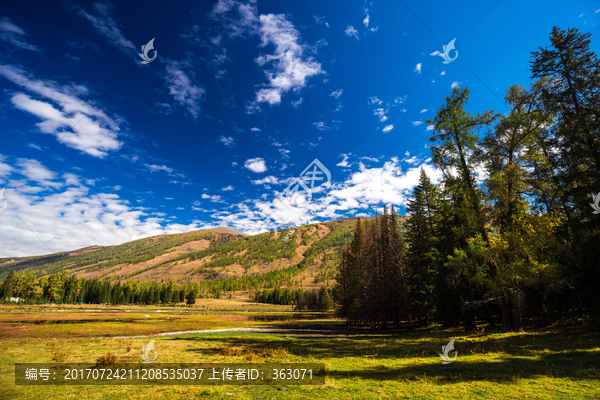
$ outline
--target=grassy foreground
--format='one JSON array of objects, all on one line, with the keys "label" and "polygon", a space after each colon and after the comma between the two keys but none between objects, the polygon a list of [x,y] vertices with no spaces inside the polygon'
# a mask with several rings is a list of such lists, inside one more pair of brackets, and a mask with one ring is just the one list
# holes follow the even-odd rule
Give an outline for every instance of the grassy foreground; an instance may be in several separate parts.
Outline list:
[{"label": "grassy foreground", "polygon": [[[40,332],[42,340],[0,340],[0,399],[215,399],[455,399],[478,398],[501,399],[600,399],[600,334],[597,329],[581,327],[559,327],[517,334],[477,334],[450,330],[435,330],[386,335],[289,335],[249,332],[229,332],[194,334],[157,338],[155,344],[159,354],[158,362],[324,362],[328,372],[326,384],[321,386],[154,386],[78,386],[62,387],[50,386],[36,387],[16,386],[14,379],[14,362],[53,362],[53,358],[69,362],[93,362],[108,352],[115,353],[121,362],[140,362],[139,354],[150,339],[68,338],[60,336],[61,324],[47,326],[48,331]],[[438,353],[452,338],[456,339],[457,361],[443,366]],[[59,337],[50,339],[45,334],[52,331],[52,326]]]}]

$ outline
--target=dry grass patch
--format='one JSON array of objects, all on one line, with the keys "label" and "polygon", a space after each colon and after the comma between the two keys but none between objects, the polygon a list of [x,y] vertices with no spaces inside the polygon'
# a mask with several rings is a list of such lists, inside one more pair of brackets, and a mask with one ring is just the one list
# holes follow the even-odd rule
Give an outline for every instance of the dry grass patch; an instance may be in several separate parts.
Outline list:
[{"label": "dry grass patch", "polygon": [[55,361],[60,363],[65,362],[68,358],[69,357],[68,354],[60,352],[58,353],[54,353],[53,358],[52,356],[52,361]]},{"label": "dry grass patch", "polygon": [[117,355],[109,352],[105,355],[101,356],[96,360],[96,364],[105,366],[114,365],[118,363],[118,359]]}]

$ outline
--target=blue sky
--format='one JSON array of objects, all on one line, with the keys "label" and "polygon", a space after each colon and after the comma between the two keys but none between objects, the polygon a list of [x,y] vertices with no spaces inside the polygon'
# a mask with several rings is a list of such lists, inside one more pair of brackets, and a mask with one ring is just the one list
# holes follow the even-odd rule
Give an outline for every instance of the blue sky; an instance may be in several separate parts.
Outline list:
[{"label": "blue sky", "polygon": [[[530,52],[547,43],[553,25],[595,33],[600,14],[598,1],[485,1],[459,5],[446,2],[386,1],[307,1],[301,2],[220,0],[216,1],[6,2],[0,6],[0,185],[7,203],[0,215],[0,258],[71,250],[93,244],[111,245],[146,236],[222,226],[253,234],[271,229],[259,214],[280,194],[316,158],[331,172],[331,180],[313,189],[310,201],[287,220],[274,221],[277,228],[353,216],[368,216],[384,204],[395,204],[403,214],[404,205],[418,179],[419,167],[424,166],[435,182],[441,175],[430,163],[428,145],[431,132],[424,120],[431,119],[455,85],[471,88],[470,112],[507,110],[502,100],[507,87],[517,83],[528,87]],[[143,65],[139,52],[154,37],[155,60]],[[438,53],[454,38],[456,50],[448,55],[456,60],[446,65]],[[598,53],[598,40],[593,36],[592,49]]]}]

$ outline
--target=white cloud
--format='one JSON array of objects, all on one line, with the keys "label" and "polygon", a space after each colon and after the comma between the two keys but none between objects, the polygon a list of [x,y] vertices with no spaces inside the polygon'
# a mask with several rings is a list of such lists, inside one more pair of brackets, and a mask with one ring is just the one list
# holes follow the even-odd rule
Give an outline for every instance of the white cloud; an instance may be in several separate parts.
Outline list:
[{"label": "white cloud", "polygon": [[234,190],[234,187],[230,185],[221,189],[223,191],[230,191]]},{"label": "white cloud", "polygon": [[100,2],[93,3],[94,14],[88,12],[78,5],[73,6],[77,13],[89,21],[96,32],[105,37],[108,43],[114,46],[127,55],[133,57],[138,51],[138,46],[136,46],[124,36],[118,24],[111,15],[111,12],[109,8]]},{"label": "white cloud", "polygon": [[367,100],[368,104],[381,104],[384,102],[377,97],[375,96],[373,97],[371,97]]},{"label": "white cloud", "polygon": [[191,66],[187,63],[183,62],[167,61],[164,78],[166,82],[170,94],[180,106],[186,107],[187,111],[193,118],[198,118],[200,111],[200,104],[202,97],[206,92],[205,88],[192,84],[192,73],[187,74],[183,69]]},{"label": "white cloud", "polygon": [[16,164],[20,167],[19,171],[21,175],[26,176],[28,180],[36,182],[44,188],[58,188],[62,186],[62,183],[54,181],[58,178],[58,174],[47,169],[47,168],[37,161],[32,159],[18,158]]},{"label": "white cloud", "polygon": [[0,75],[17,85],[22,87],[34,93],[43,98],[49,99],[56,103],[62,110],[55,108],[53,104],[35,99],[26,94],[18,92],[12,94],[11,102],[17,108],[27,112],[43,120],[36,125],[41,132],[54,135],[59,141],[67,146],[81,151],[98,158],[103,158],[112,150],[118,150],[123,144],[117,140],[117,135],[120,130],[119,126],[120,118],[113,119],[105,114],[96,104],[82,100],[79,96],[88,95],[88,89],[82,85],[59,86],[56,82],[39,80],[32,77],[23,70],[13,66],[0,64]]},{"label": "white cloud", "polygon": [[385,122],[388,118],[385,114],[389,110],[384,110],[383,108],[379,108],[375,110],[374,111],[374,115],[378,116],[381,122]]},{"label": "white cloud", "polygon": [[168,173],[168,174],[172,174],[174,170],[171,168],[164,165],[148,164],[143,164],[151,171],[149,172],[164,171]]},{"label": "white cloud", "polygon": [[258,56],[255,61],[260,67],[273,61],[273,69],[264,72],[269,80],[269,86],[261,89],[256,93],[256,104],[265,102],[271,105],[279,104],[283,94],[291,90],[297,91],[306,86],[307,79],[322,72],[320,63],[316,62],[313,58],[304,56],[306,45],[299,44],[300,35],[292,23],[287,20],[284,15],[269,14],[260,16],[260,22],[261,48],[271,44],[275,46],[274,54]]},{"label": "white cloud", "polygon": [[451,88],[454,88],[460,85],[460,82],[456,81],[451,84]]},{"label": "white cloud", "polygon": [[348,163],[348,159],[350,154],[342,154],[342,155],[344,158],[340,163],[336,164],[337,166],[344,167],[349,167],[351,164]]},{"label": "white cloud", "polygon": [[219,21],[225,26],[230,38],[242,37],[249,33],[254,34],[258,29],[258,25],[259,21],[257,15],[258,14],[256,1],[251,1],[246,4],[236,0],[219,0],[211,13],[212,18]]},{"label": "white cloud", "polygon": [[412,71],[419,73],[420,75],[422,67],[422,63],[418,63],[415,67],[416,68]]},{"label": "white cloud", "polygon": [[236,162],[232,162],[232,166],[236,166],[239,164]]},{"label": "white cloud", "polygon": [[440,75],[443,76],[446,74],[445,70],[444,72],[443,70]]},{"label": "white cloud", "polygon": [[394,127],[394,126],[390,124],[383,128],[383,132],[387,132],[391,131]]},{"label": "white cloud", "polygon": [[329,28],[330,27],[328,23],[325,21],[325,17],[320,17],[316,15],[314,15],[314,18],[316,22],[320,25],[325,25]]},{"label": "white cloud", "polygon": [[428,125],[427,129],[425,130],[430,131],[431,131],[435,129],[435,126],[433,125]]},{"label": "white cloud", "polygon": [[301,107],[299,106],[303,103],[303,99],[302,97],[298,99],[299,100],[294,101],[291,103],[293,107],[298,108],[296,107]]},{"label": "white cloud", "polygon": [[226,137],[222,135],[222,136],[219,137],[219,141],[226,146],[232,146],[234,143],[235,142],[233,138],[231,137]]},{"label": "white cloud", "polygon": [[[4,194],[9,206],[1,215],[3,231],[2,248],[2,257],[31,256],[51,253],[47,246],[54,252],[74,250],[93,245],[107,246],[120,244],[138,238],[212,228],[217,226],[196,222],[185,225],[171,223],[156,214],[151,216],[141,208],[130,206],[128,201],[111,192],[117,188],[106,188],[107,192],[98,191],[91,193],[95,188],[83,185],[81,181],[91,181],[71,173],[64,173],[61,178],[54,172],[39,164],[30,175],[30,181],[37,181],[37,186],[21,185],[16,189],[6,189]],[[27,168],[31,160],[21,159],[16,162],[23,168]],[[0,161],[0,177],[4,170]],[[21,170],[11,169],[15,173]]]},{"label": "white cloud", "polygon": [[[395,157],[390,161],[386,162],[382,168],[367,168],[360,163],[360,171],[353,173],[347,180],[328,191],[326,198],[316,204],[314,208],[317,216],[327,219],[339,218],[338,211],[346,211],[354,209],[366,209],[369,205],[388,204],[393,204],[397,206],[405,205],[414,187],[418,184],[420,172],[420,166],[413,167],[404,172],[399,165],[399,160]],[[433,182],[437,183],[441,177],[441,172],[428,164],[422,165]]]},{"label": "white cloud", "polygon": [[252,180],[251,183],[255,185],[272,184],[279,184],[280,182],[278,178],[274,176],[268,176],[264,178],[259,180]]},{"label": "white cloud", "polygon": [[420,111],[420,113],[424,113],[428,111],[427,109],[424,109]]},{"label": "white cloud", "polygon": [[221,196],[215,195],[211,196],[204,193],[201,197],[203,199],[208,199],[212,202],[222,202],[221,200]]},{"label": "white cloud", "polygon": [[244,167],[256,173],[261,173],[266,171],[267,169],[264,159],[260,158],[253,158],[255,159],[250,159],[246,160]]},{"label": "white cloud", "polygon": [[379,159],[378,158],[370,157],[361,157],[361,159],[363,159],[374,162],[379,162]]},{"label": "white cloud", "polygon": [[3,17],[5,18],[0,18],[0,40],[11,44],[16,47],[41,53],[41,50],[36,46],[28,43],[24,38],[27,34],[25,30],[14,24],[8,17]]},{"label": "white cloud", "polygon": [[261,129],[257,127],[253,127],[252,129],[251,127],[251,131],[256,132],[261,132]]},{"label": "white cloud", "polygon": [[288,159],[289,157],[290,150],[284,149],[282,148],[278,149],[278,150],[284,159]]},{"label": "white cloud", "polygon": [[596,14],[600,13],[600,9],[596,9],[598,10],[595,10],[595,14]]},{"label": "white cloud", "polygon": [[424,123],[421,121],[413,121],[412,124],[414,126],[418,126]]},{"label": "white cloud", "polygon": [[359,40],[358,31],[352,26],[347,26],[347,27],[344,32],[347,36],[351,37],[355,37],[358,41]]},{"label": "white cloud", "polygon": [[339,89],[339,90],[334,91],[329,95],[334,98],[337,99],[342,95],[343,91],[343,89]]},{"label": "white cloud", "polygon": [[[368,168],[363,164],[359,162],[359,171],[354,172],[343,182],[323,187],[323,196],[312,196],[311,202],[304,208],[293,210],[285,209],[284,205],[276,201],[268,206],[274,217],[274,223],[281,227],[294,223],[313,223],[318,221],[335,219],[350,215],[355,215],[357,211],[375,207],[379,208],[384,204],[393,204],[397,206],[404,206],[411,195],[413,189],[418,184],[421,165],[426,170],[433,183],[437,183],[441,177],[441,172],[427,163],[431,160],[426,160],[424,164],[418,165],[415,159],[403,160],[412,164],[408,169],[404,170],[400,167],[400,161],[395,157],[380,168]],[[268,229],[265,222],[259,219],[258,212],[254,212],[247,205],[241,208],[239,213],[228,215],[221,220],[231,223],[237,222],[240,230],[254,233]],[[243,222],[239,220],[251,214],[255,215],[254,225],[248,221]],[[258,201],[253,204],[259,210],[265,209],[266,204]],[[348,155],[344,155],[344,160],[340,166],[346,167]],[[240,229],[241,224],[251,229]]]},{"label": "white cloud", "polygon": [[331,130],[331,128],[327,126],[326,126],[324,122],[316,122],[311,125],[313,125],[318,129],[322,131],[327,130]]}]

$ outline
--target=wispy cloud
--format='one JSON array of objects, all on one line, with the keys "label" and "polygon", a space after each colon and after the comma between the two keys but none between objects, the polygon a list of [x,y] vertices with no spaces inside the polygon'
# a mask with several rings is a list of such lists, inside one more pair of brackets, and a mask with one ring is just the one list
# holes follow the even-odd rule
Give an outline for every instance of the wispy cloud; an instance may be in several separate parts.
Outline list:
[{"label": "wispy cloud", "polygon": [[61,86],[55,82],[36,79],[22,69],[13,66],[0,64],[0,75],[17,85],[26,89],[42,98],[49,99],[61,108],[57,109],[52,103],[35,99],[24,93],[18,92],[12,94],[11,101],[15,107],[43,120],[36,125],[41,132],[54,135],[59,141],[67,146],[81,151],[95,157],[103,158],[110,151],[118,150],[122,144],[117,138],[119,127],[120,118],[112,118],[94,104],[79,98],[88,94],[88,90],[85,86],[77,85]]},{"label": "wispy cloud", "polygon": [[[200,113],[200,105],[202,98],[206,91],[203,87],[193,84],[192,80],[194,76],[190,69],[190,65],[185,62],[172,61],[167,61],[164,78],[170,94],[179,105],[185,107],[187,111],[193,118],[197,118]],[[184,71],[188,68],[188,72]]]},{"label": "wispy cloud", "polygon": [[316,15],[313,16],[318,25],[324,25],[328,27],[328,28],[330,27],[328,23],[325,21],[325,17],[320,17]]},{"label": "wispy cloud", "polygon": [[339,89],[339,90],[334,91],[329,95],[334,98],[337,99],[342,95],[343,91],[343,89]]},{"label": "wispy cloud", "polygon": [[223,135],[219,137],[219,141],[226,146],[232,146],[235,142],[233,138],[234,137],[227,137]]},{"label": "wispy cloud", "polygon": [[174,171],[173,169],[164,165],[148,164],[144,164],[150,171],[151,172],[164,171],[168,174],[172,174]]},{"label": "wispy cloud", "polygon": [[121,29],[118,24],[112,16],[109,8],[102,3],[98,2],[92,4],[93,11],[89,12],[77,4],[72,6],[79,15],[89,21],[96,32],[104,37],[110,45],[112,45],[127,55],[132,56],[137,52],[139,46],[136,46],[124,36]]},{"label": "wispy cloud", "polygon": [[420,75],[422,68],[422,63],[418,63],[415,67],[413,71],[419,73]]},{"label": "wispy cloud", "polygon": [[5,18],[0,18],[0,40],[22,49],[29,50],[41,53],[41,50],[36,46],[28,43],[24,38],[27,34],[25,30],[14,24],[8,17],[3,17]]},{"label": "wispy cloud", "polygon": [[350,154],[341,154],[342,157],[343,155],[343,159],[340,163],[336,164],[337,166],[344,167],[348,167],[351,165],[348,161]]},{"label": "wispy cloud", "polygon": [[359,40],[358,31],[352,26],[347,26],[347,27],[344,32],[347,36],[351,37],[355,37],[358,41]]},{"label": "wispy cloud", "polygon": [[383,128],[383,132],[387,132],[391,131],[394,127],[394,126],[390,124]]},{"label": "wispy cloud", "polygon": [[284,15],[269,14],[260,16],[260,22],[261,48],[271,44],[275,47],[274,54],[260,55],[254,60],[260,67],[272,62],[273,69],[265,71],[269,81],[268,86],[259,90],[256,94],[256,103],[267,103],[271,105],[279,104],[283,94],[291,90],[297,91],[305,87],[308,78],[322,73],[321,64],[304,55],[306,45],[300,45],[300,34],[291,22],[286,19]]},{"label": "wispy cloud", "polygon": [[318,129],[322,131],[327,130],[331,130],[331,128],[327,126],[326,125],[324,122],[316,122],[311,125],[313,125]]},{"label": "wispy cloud", "polygon": [[374,110],[374,115],[375,115],[379,118],[380,122],[385,122],[388,118],[385,114],[389,111],[382,108],[379,108]]}]

